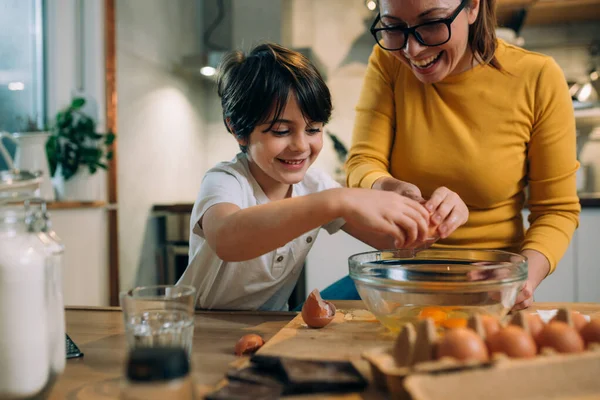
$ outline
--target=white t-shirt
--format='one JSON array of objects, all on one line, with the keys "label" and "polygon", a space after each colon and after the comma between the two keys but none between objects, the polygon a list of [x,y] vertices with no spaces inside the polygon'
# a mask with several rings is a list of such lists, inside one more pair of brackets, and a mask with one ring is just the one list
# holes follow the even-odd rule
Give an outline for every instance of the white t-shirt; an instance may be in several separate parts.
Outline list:
[{"label": "white t-shirt", "polygon": [[[202,230],[198,223],[206,211],[212,206],[219,203],[232,203],[243,209],[265,203],[270,201],[249,171],[246,155],[240,152],[232,161],[219,164],[207,172],[202,182],[199,195],[193,207],[190,225],[190,234],[189,263],[178,283],[194,286],[197,291],[196,303],[198,307],[208,309],[253,310],[288,310],[287,301],[293,290],[303,267],[305,259],[318,234],[320,227],[305,233],[282,247],[254,259],[241,262],[226,262],[220,259],[206,241]],[[293,184],[292,197],[300,196],[340,187],[329,175],[310,167],[301,183]],[[343,219],[337,219],[323,226],[332,235],[346,223]]]}]

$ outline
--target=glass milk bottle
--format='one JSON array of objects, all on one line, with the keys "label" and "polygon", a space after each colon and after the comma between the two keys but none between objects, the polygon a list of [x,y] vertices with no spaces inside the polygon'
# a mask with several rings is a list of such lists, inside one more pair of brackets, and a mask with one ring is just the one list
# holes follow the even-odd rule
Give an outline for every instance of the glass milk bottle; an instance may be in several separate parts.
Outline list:
[{"label": "glass milk bottle", "polygon": [[[24,171],[0,171],[0,399],[25,399],[45,397],[56,378],[63,371],[65,358],[64,313],[60,291],[60,254],[63,248],[46,232],[41,232],[44,227],[43,214],[40,208],[39,191],[40,177]],[[62,348],[62,360],[58,359],[58,348]]]}]

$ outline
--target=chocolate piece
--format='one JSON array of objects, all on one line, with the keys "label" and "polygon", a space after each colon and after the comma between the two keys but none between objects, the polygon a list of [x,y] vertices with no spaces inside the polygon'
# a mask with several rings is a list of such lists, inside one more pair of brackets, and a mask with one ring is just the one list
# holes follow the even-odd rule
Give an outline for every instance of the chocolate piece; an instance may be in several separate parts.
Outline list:
[{"label": "chocolate piece", "polygon": [[284,385],[284,394],[299,394],[303,393],[350,392],[362,390],[367,386],[367,382],[350,362],[338,361],[320,361],[264,356],[255,356],[250,360],[263,371],[267,371],[273,376],[280,380]]},{"label": "chocolate piece", "polygon": [[279,375],[277,370],[261,368],[255,364],[248,367],[240,369],[229,370],[226,377],[230,380],[235,380],[267,386],[275,386],[280,387],[283,391],[283,382],[286,378]]},{"label": "chocolate piece", "polygon": [[282,393],[282,387],[262,385],[233,380],[227,383],[226,385],[215,391],[206,395],[205,399],[208,400],[259,400],[267,400],[278,399]]}]

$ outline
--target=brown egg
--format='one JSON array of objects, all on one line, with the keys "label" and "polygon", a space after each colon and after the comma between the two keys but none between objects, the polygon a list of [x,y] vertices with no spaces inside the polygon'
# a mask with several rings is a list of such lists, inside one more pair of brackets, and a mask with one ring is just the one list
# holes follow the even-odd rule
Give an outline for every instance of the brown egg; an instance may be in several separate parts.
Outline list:
[{"label": "brown egg", "polygon": [[489,337],[499,331],[501,327],[500,323],[498,319],[492,316],[488,315],[481,315],[481,320],[485,333],[486,337]]},{"label": "brown egg", "polygon": [[249,334],[240,338],[235,347],[235,354],[239,356],[254,353],[265,343],[261,336],[254,334]]},{"label": "brown egg", "polygon": [[[580,332],[583,327],[588,323],[586,319],[581,313],[573,311],[570,311],[571,316],[573,323],[573,325],[578,332]],[[553,322],[560,321],[556,318],[559,316],[554,316],[551,320],[550,322]]]},{"label": "brown egg", "polygon": [[537,342],[540,349],[547,347],[552,348],[558,352],[563,353],[572,353],[584,351],[584,341],[575,328],[571,327],[566,323],[559,321],[555,321],[545,325],[541,333],[539,334]]},{"label": "brown egg", "polygon": [[584,326],[580,333],[587,346],[591,343],[600,343],[600,318],[596,319],[593,319],[588,323]]},{"label": "brown egg", "polygon": [[447,331],[441,339],[438,344],[436,353],[438,358],[447,357],[451,357],[463,361],[472,360],[484,362],[489,359],[486,346],[482,339],[472,330],[467,328],[455,328]]},{"label": "brown egg", "polygon": [[336,311],[335,306],[331,303],[322,299],[318,290],[314,289],[307,298],[302,308],[302,318],[307,325],[312,328],[321,328],[329,324],[335,316]]},{"label": "brown egg", "polygon": [[488,336],[487,342],[490,354],[497,353],[502,353],[512,358],[527,358],[534,357],[537,352],[537,346],[531,335],[521,327],[514,325],[508,325],[489,337]]},{"label": "brown egg", "polygon": [[527,320],[530,333],[534,340],[537,342],[537,338],[538,338],[545,325],[543,321],[539,315],[537,314],[526,314],[527,316]]}]

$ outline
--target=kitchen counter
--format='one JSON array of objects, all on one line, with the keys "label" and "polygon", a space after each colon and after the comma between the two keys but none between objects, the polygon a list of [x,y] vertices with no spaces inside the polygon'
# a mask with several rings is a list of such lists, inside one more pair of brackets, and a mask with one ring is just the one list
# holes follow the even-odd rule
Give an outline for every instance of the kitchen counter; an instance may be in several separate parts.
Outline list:
[{"label": "kitchen counter", "polygon": [[[50,396],[50,400],[79,399],[118,399],[120,386],[126,360],[126,346],[121,310],[115,307],[109,308],[66,308],[66,331],[84,354],[85,357],[67,360],[66,369],[55,385]],[[206,393],[223,378],[231,363],[237,360],[233,353],[234,345],[240,337],[248,333],[258,333],[267,341],[297,315],[292,312],[200,312],[196,313],[192,361],[192,374],[199,394]],[[600,317],[600,304],[584,303],[537,303],[532,309],[554,309],[566,306],[591,316]],[[362,308],[362,301],[335,301],[336,306],[341,309]],[[364,398],[359,394],[344,396],[345,399]],[[302,396],[301,399],[316,398],[327,398],[322,396]],[[368,398],[385,398],[376,392]]]}]

